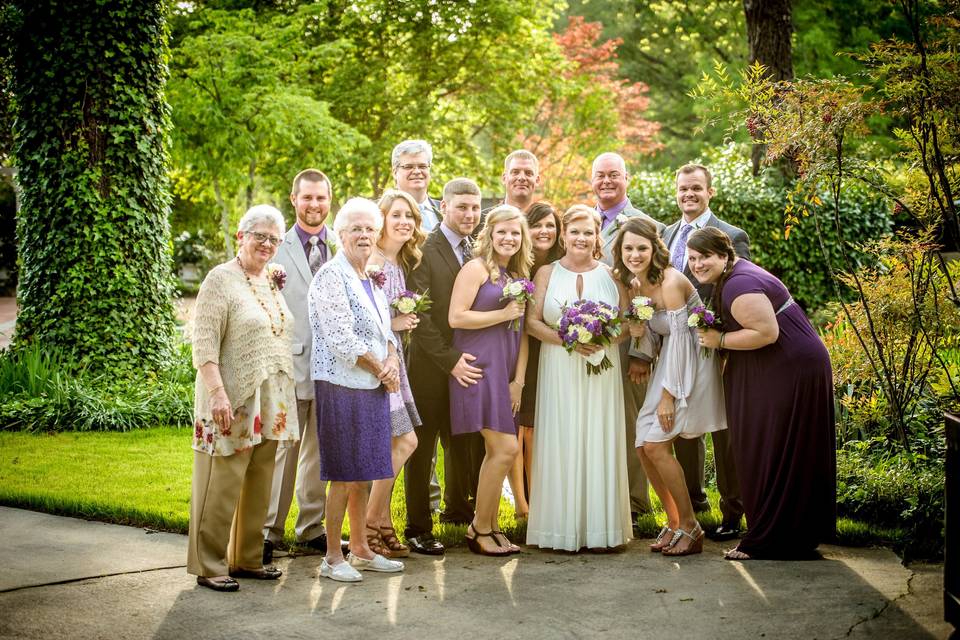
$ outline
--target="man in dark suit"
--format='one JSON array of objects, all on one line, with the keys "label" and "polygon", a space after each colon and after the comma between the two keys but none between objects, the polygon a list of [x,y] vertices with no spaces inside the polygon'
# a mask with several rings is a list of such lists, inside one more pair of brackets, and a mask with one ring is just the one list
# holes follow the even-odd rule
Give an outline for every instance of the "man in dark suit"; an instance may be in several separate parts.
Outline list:
[{"label": "man in dark suit", "polygon": [[462,265],[472,257],[471,236],[480,219],[482,194],[475,182],[465,178],[456,178],[445,185],[441,204],[442,222],[428,237],[424,245],[421,263],[409,276],[407,283],[412,290],[428,293],[433,302],[432,309],[422,314],[412,337],[409,362],[409,377],[414,398],[424,425],[417,428],[418,446],[405,465],[405,493],[407,510],[406,537],[412,551],[433,555],[441,555],[445,548],[433,537],[429,493],[429,483],[432,455],[438,437],[443,447],[445,476],[443,521],[466,524],[472,521],[474,513],[470,498],[475,495],[480,465],[484,454],[482,438],[479,433],[450,437],[449,382],[451,377],[464,386],[476,384],[483,372],[470,364],[475,358],[474,354],[462,353],[452,347],[453,333],[448,322],[449,303],[455,279]]},{"label": "man in dark suit", "polygon": [[[629,177],[623,157],[615,153],[607,152],[600,155],[593,161],[591,183],[597,199],[596,209],[601,215],[601,238],[603,250],[603,262],[609,266],[613,264],[612,249],[622,221],[627,218],[640,217],[653,223],[661,233],[664,225],[633,206],[627,195]],[[637,416],[646,392],[646,384],[637,384],[638,368],[643,368],[644,373],[649,370],[649,364],[638,359],[637,354],[631,350],[632,340],[621,342],[620,349],[624,391],[625,415],[625,437],[627,441],[627,465],[630,494],[631,513],[635,537],[637,533],[637,517],[639,513],[647,513],[651,511],[647,478],[637,455],[635,439]]]},{"label": "man in dark suit", "polygon": [[[713,284],[702,285],[691,274],[687,261],[686,241],[692,231],[708,226],[718,228],[730,236],[738,256],[749,260],[749,239],[744,231],[717,218],[710,210],[709,203],[715,192],[710,171],[702,165],[686,164],[677,171],[676,188],[676,200],[683,217],[662,231],[662,236],[670,253],[672,265],[682,271],[695,286],[704,304],[710,305],[713,292]],[[722,522],[719,528],[706,534],[714,540],[728,540],[739,536],[743,509],[740,494],[739,481],[730,450],[728,432],[724,430],[712,433]],[[695,511],[707,511],[710,507],[706,497],[704,472],[705,456],[705,441],[702,437],[694,439],[677,439],[673,447],[683,470]]]}]

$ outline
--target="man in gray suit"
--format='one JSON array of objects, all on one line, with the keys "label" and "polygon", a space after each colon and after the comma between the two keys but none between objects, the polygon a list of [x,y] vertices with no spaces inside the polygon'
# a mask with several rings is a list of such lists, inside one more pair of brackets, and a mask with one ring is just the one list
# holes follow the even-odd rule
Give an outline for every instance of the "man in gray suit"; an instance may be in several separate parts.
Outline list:
[{"label": "man in gray suit", "polygon": [[429,197],[428,190],[431,178],[432,162],[432,146],[424,140],[405,140],[394,147],[391,156],[392,172],[398,189],[411,195],[417,202],[420,208],[422,221],[421,226],[423,231],[428,234],[439,224],[443,217],[440,208],[440,201]]},{"label": "man in gray suit", "polygon": [[[634,207],[627,196],[629,177],[623,157],[615,153],[601,153],[594,161],[592,168],[592,187],[597,199],[596,209],[601,214],[601,240],[603,244],[603,262],[612,267],[612,248],[623,218],[640,217],[653,223],[662,234],[663,225]],[[646,392],[646,384],[635,384],[639,379],[645,379],[649,368],[649,362],[637,358],[640,354],[631,350],[632,339],[620,344],[625,406],[628,480],[630,488],[631,513],[635,535],[638,514],[651,512],[648,482],[636,452],[636,420]]]},{"label": "man in gray suit", "polygon": [[295,530],[297,541],[319,551],[326,551],[327,539],[323,524],[325,507],[326,484],[320,480],[320,465],[313,384],[311,380],[310,359],[312,348],[312,334],[309,320],[307,295],[313,276],[323,263],[334,255],[336,235],[324,224],[331,206],[332,192],[330,180],[323,172],[307,168],[294,178],[290,198],[296,212],[296,222],[287,233],[277,252],[276,261],[284,267],[287,277],[282,293],[295,322],[292,347],[299,423],[301,440],[292,446],[277,449],[270,505],[264,528],[264,563],[272,559],[274,547],[282,541],[287,517],[295,489],[299,510]]},{"label": "man in gray suit", "polygon": [[[676,200],[683,217],[662,231],[662,236],[670,254],[673,266],[684,273],[696,288],[704,304],[710,305],[714,285],[702,285],[691,274],[687,261],[686,241],[692,231],[708,226],[718,228],[730,236],[737,255],[749,260],[749,239],[744,231],[717,218],[709,208],[710,199],[715,195],[710,171],[702,165],[686,164],[678,170],[676,176]],[[716,540],[728,540],[739,536],[743,511],[738,478],[730,450],[728,432],[724,430],[712,434],[722,521],[721,526],[706,535]],[[707,511],[710,507],[706,497],[704,472],[705,456],[705,440],[702,436],[695,439],[678,438],[673,445],[683,471],[695,511]]]}]

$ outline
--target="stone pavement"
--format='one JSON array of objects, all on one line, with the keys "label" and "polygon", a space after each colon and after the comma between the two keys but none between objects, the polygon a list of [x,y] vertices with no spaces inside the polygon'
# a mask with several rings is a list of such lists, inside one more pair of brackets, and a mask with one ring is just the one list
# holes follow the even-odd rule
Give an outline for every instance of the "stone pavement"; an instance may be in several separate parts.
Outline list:
[{"label": "stone pavement", "polygon": [[565,554],[529,550],[508,559],[482,558],[456,548],[441,559],[412,557],[403,574],[365,574],[364,583],[349,586],[318,578],[319,555],[277,559],[285,574],[277,583],[242,580],[240,593],[219,594],[197,586],[185,571],[186,537],[0,507],[0,638],[125,638],[179,639],[184,638],[404,638],[482,640],[509,638],[590,638],[673,639],[809,638],[946,639],[951,630],[942,620],[942,565],[915,565],[905,569],[890,550],[824,547],[824,560],[808,562],[724,562],[721,546],[709,542],[701,556],[671,559],[647,552],[645,541],[634,542],[619,554]]}]

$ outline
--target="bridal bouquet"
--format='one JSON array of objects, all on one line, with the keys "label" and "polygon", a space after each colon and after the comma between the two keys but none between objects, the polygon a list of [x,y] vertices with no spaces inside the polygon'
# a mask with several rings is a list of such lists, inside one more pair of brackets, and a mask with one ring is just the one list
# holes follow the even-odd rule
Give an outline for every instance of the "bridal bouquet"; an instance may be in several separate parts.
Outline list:
[{"label": "bridal bouquet", "polygon": [[[420,294],[408,290],[404,290],[391,300],[390,305],[393,308],[400,314],[421,313],[430,309],[432,302],[427,293]],[[411,331],[404,331],[401,337],[402,344],[406,349],[409,345]]]},{"label": "bridal bouquet", "polygon": [[[653,301],[649,297],[643,296],[637,296],[632,299],[624,316],[626,320],[637,322],[645,322],[650,320],[654,314],[655,308]],[[634,338],[634,348],[639,348],[640,338]]]},{"label": "bridal bouquet", "polygon": [[[718,316],[708,307],[701,304],[692,308],[687,323],[689,327],[697,329],[720,329],[721,324]],[[702,346],[701,351],[702,358],[706,358],[710,356],[712,350]]]},{"label": "bridal bouquet", "polygon": [[[500,300],[514,300],[521,304],[525,304],[530,301],[532,301],[535,288],[534,283],[528,279],[522,278],[508,280],[503,289],[503,294]],[[510,322],[510,328],[518,332],[520,328],[520,318],[516,318]]]},{"label": "bridal bouquet", "polygon": [[[558,330],[558,334],[567,353],[573,353],[577,344],[591,344],[607,347],[621,332],[621,320],[618,308],[606,303],[581,299],[562,307]],[[589,375],[599,374],[613,366],[605,350],[601,349],[587,358],[587,371]]]}]

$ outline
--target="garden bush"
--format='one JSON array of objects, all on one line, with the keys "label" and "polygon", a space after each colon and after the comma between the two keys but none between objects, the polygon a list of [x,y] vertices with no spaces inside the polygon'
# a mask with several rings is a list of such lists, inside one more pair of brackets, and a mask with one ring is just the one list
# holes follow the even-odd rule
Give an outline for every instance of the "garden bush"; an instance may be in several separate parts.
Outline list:
[{"label": "garden bush", "polygon": [[33,345],[14,353],[6,351],[0,357],[0,430],[16,430],[40,432],[69,431],[125,431],[161,425],[187,425],[192,424],[193,370],[190,364],[189,347],[183,344],[175,364],[161,374],[143,373],[113,378],[67,367],[58,351],[45,351]]},{"label": "garden bush", "polygon": [[[812,218],[802,219],[785,238],[784,214],[789,190],[775,169],[767,169],[757,177],[753,177],[748,147],[731,144],[710,152],[700,161],[711,170],[717,194],[710,202],[711,209],[718,217],[745,230],[750,238],[752,260],[781,279],[808,313],[812,313],[836,297]],[[860,243],[884,236],[891,231],[892,222],[888,207],[876,193],[860,185],[848,184],[841,205],[845,240]],[[674,169],[656,172],[637,172],[632,178],[630,196],[633,204],[651,216],[669,225],[681,217],[676,203]],[[839,267],[843,253],[847,250],[831,228],[824,230],[824,240],[831,262]],[[856,263],[863,258],[862,252],[852,256]]]}]

